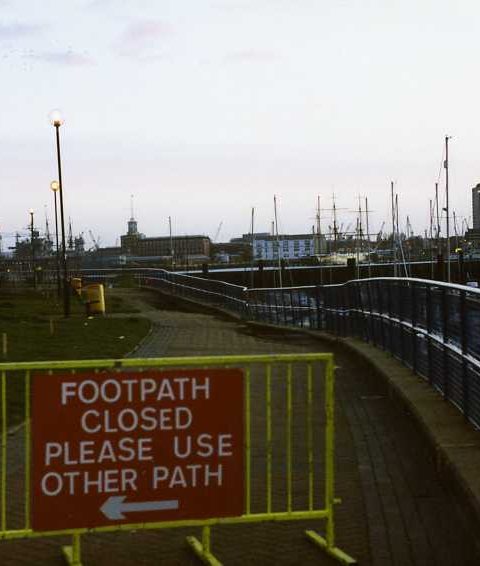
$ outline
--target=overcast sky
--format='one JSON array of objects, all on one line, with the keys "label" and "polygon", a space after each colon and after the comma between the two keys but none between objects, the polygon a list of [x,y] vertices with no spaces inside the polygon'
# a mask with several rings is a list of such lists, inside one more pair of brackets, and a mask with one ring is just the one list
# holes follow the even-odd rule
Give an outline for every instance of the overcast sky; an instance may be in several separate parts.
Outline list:
[{"label": "overcast sky", "polygon": [[335,193],[341,223],[354,225],[358,196],[368,197],[373,231],[389,218],[390,180],[396,181],[402,225],[408,213],[416,234],[428,227],[429,205],[439,173],[442,198],[444,193],[444,174],[441,166],[445,134],[451,135],[450,148],[451,203],[458,217],[471,217],[470,190],[480,179],[478,160],[480,144],[478,80],[480,3],[474,0],[135,0],[0,0],[0,232],[6,236],[27,227],[30,207],[35,210],[35,221],[43,231],[46,211],[53,225],[53,197],[48,184],[57,177],[54,130],[48,121],[48,112],[59,107],[66,120],[61,129],[65,208],[76,233],[92,230],[104,245],[113,245],[126,228],[132,195],[140,231],[149,236],[168,234],[168,216],[172,216],[174,234],[205,234],[214,236],[221,221],[220,241],[249,231],[251,206],[256,208],[256,231],[268,231],[273,217],[273,194],[277,195],[281,233],[309,232],[314,221],[317,194],[321,196],[323,231],[331,224],[332,197]]}]

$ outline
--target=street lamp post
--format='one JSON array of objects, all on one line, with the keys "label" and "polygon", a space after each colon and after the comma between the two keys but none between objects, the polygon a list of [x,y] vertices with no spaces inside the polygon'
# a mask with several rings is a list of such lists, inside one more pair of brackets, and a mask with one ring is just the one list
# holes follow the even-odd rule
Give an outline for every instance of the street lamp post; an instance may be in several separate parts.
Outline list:
[{"label": "street lamp post", "polygon": [[34,213],[33,209],[29,209],[30,219],[30,224],[31,246],[31,259],[32,263],[33,283],[33,287],[36,288],[36,280],[35,257],[35,253],[34,230]]},{"label": "street lamp post", "polygon": [[50,187],[54,194],[55,225],[56,247],[56,271],[57,293],[59,297],[61,293],[60,280],[60,257],[59,250],[58,227],[57,199],[57,192],[59,189],[59,185],[58,181],[51,181]]},{"label": "street lamp post", "polygon": [[59,111],[55,110],[50,115],[51,124],[55,127],[56,135],[57,160],[58,172],[58,179],[60,203],[61,232],[62,246],[63,283],[64,315],[67,319],[70,315],[70,298],[68,284],[68,278],[67,257],[65,237],[64,209],[63,198],[63,191],[61,169],[60,139],[59,130],[64,121]]}]

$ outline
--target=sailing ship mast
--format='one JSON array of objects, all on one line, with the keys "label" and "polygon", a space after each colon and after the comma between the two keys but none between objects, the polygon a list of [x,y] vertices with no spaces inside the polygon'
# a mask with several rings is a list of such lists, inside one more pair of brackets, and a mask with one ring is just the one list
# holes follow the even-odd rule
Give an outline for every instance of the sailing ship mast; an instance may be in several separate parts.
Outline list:
[{"label": "sailing ship mast", "polygon": [[433,233],[434,211],[434,205],[431,199],[430,198],[429,204],[430,202],[430,210],[429,208],[430,216],[430,242],[431,262],[430,260],[431,266],[431,279],[435,278],[434,277],[434,266],[433,249],[434,251],[433,242]]},{"label": "sailing ship mast", "polygon": [[450,222],[449,199],[449,173],[448,150],[448,142],[451,136],[445,136],[445,163],[444,161],[446,179],[445,177],[446,197],[446,226],[447,236],[446,234],[447,241],[446,245],[447,253],[447,282],[450,283],[451,281],[451,275],[450,252]]},{"label": "sailing ship mast", "polygon": [[[174,270],[175,263],[174,256],[174,249],[173,244],[172,229],[171,216],[168,217],[169,227],[170,248],[171,260],[171,269]],[[133,201],[132,203],[132,219],[133,217]]]},{"label": "sailing ship mast", "polygon": [[370,242],[369,221],[368,199],[369,198],[365,197],[365,204],[366,226],[367,245],[368,263],[368,276],[371,277],[371,251]]},{"label": "sailing ship mast", "polygon": [[281,262],[280,251],[280,244],[278,228],[277,204],[276,199],[276,195],[274,195],[274,217],[277,246],[278,263],[279,277],[279,287],[281,288],[283,287],[282,276]]},{"label": "sailing ship mast", "polygon": [[360,277],[360,254],[363,249],[363,245],[362,240],[363,240],[362,217],[361,198],[359,195],[358,200],[358,207],[357,230],[357,234],[356,257],[356,267],[357,279],[361,278]]},{"label": "sailing ship mast", "polygon": [[399,214],[398,197],[398,193],[395,196],[395,209],[396,221],[397,237],[398,247],[400,252],[401,260],[403,264],[404,269],[405,277],[409,277],[409,274],[404,253],[403,245],[402,244],[399,226]]},{"label": "sailing ship mast", "polygon": [[320,200],[320,196],[317,196],[317,202],[316,223],[316,231],[317,241],[316,252],[319,256],[321,253],[321,215]]},{"label": "sailing ship mast", "polygon": [[[321,216],[320,195],[318,195],[317,198],[316,226],[316,236],[314,248],[316,254],[319,262],[322,251]],[[320,266],[320,284],[324,283],[323,282],[323,272]]]}]

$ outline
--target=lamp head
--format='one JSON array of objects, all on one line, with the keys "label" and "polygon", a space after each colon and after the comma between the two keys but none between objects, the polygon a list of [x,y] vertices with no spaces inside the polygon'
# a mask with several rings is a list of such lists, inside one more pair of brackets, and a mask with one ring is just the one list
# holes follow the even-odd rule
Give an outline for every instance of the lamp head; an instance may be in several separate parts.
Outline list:
[{"label": "lamp head", "polygon": [[50,183],[50,187],[52,191],[57,192],[59,189],[59,182],[55,180]]},{"label": "lamp head", "polygon": [[31,216],[33,216],[34,212],[35,211],[31,208],[30,207],[29,211],[28,211]]},{"label": "lamp head", "polygon": [[57,127],[61,126],[64,122],[64,120],[61,111],[57,109],[53,110],[49,113],[49,118],[50,122],[53,126]]}]

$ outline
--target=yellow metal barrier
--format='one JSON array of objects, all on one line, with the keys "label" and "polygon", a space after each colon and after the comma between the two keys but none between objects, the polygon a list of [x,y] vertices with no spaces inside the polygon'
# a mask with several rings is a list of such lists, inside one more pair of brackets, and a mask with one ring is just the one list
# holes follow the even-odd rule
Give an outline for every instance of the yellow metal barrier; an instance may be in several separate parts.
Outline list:
[{"label": "yellow metal barrier", "polygon": [[[307,537],[342,564],[356,564],[355,560],[335,546],[334,505],[340,501],[335,498],[334,437],[334,360],[332,354],[272,355],[71,361],[63,362],[0,363],[1,416],[0,539],[15,539],[72,535],[72,545],[63,549],[66,560],[72,566],[81,566],[81,536],[87,533],[202,526],[202,538],[188,537],[186,541],[205,564],[220,565],[211,550],[211,527],[220,525],[319,519],[325,520],[325,537],[309,529],[305,533]],[[47,377],[68,373],[72,375],[90,371],[113,377],[127,370],[169,370],[174,368],[182,369],[241,368],[243,372],[244,403],[243,444],[244,513],[238,515],[194,519],[139,522],[49,530],[35,530],[32,526],[32,391],[31,382],[32,372],[48,373]],[[9,407],[23,406],[20,426],[24,432],[23,468],[24,472],[23,523],[12,526],[7,515],[7,501],[9,497],[8,434],[10,424]],[[265,474],[258,489],[258,479],[263,469]],[[316,433],[324,425],[324,434],[319,437]],[[325,410],[317,410],[321,401]],[[252,457],[261,452],[263,456]]]}]

